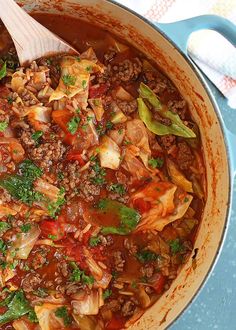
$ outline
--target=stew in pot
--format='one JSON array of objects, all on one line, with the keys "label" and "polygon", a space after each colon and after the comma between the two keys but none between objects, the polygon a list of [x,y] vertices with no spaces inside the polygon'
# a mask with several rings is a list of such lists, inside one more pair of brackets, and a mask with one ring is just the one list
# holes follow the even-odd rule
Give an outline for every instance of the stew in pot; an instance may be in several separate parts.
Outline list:
[{"label": "stew in pot", "polygon": [[72,18],[58,16],[34,14],[37,19],[80,50],[80,56],[63,55],[40,59],[20,68],[12,42],[5,29],[1,26],[0,44],[1,50],[0,75],[0,283],[0,329],[32,330],[77,329],[85,330],[121,329],[132,324],[168,289],[192,251],[206,196],[204,160],[198,127],[191,117],[187,103],[173,84],[156,65],[136,49],[103,30]]}]

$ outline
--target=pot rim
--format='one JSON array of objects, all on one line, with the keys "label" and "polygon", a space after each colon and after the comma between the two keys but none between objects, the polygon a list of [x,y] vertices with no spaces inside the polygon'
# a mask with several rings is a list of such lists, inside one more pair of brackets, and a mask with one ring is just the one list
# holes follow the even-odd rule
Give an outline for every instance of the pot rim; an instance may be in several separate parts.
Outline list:
[{"label": "pot rim", "polygon": [[158,27],[152,22],[143,16],[131,9],[119,3],[114,0],[102,0],[112,4],[136,16],[147,24],[151,27],[170,43],[174,46],[176,50],[180,53],[191,68],[204,88],[211,103],[218,120],[220,128],[223,134],[223,141],[226,149],[227,163],[227,171],[229,174],[229,188],[228,192],[227,205],[227,209],[224,221],[225,222],[219,243],[213,260],[210,265],[206,274],[200,285],[193,295],[191,299],[185,306],[181,312],[169,323],[168,327],[172,326],[183,314],[192,303],[197,297],[205,285],[218,260],[223,248],[226,236],[230,219],[232,202],[233,189],[233,182],[234,176],[231,167],[232,166],[230,162],[231,158],[229,149],[230,149],[229,143],[226,137],[226,133],[225,126],[219,107],[211,89],[204,76],[204,75],[197,67],[183,50]]}]

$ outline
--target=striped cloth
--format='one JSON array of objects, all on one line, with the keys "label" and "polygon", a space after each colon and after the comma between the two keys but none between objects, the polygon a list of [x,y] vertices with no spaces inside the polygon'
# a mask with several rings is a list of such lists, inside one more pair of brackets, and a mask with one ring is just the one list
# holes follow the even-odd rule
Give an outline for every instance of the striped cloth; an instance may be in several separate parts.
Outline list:
[{"label": "striped cloth", "polygon": [[[192,34],[189,41],[188,50],[191,57],[202,70],[223,94],[228,99],[228,103],[231,107],[236,108],[236,48],[231,45],[226,39],[216,32],[208,30],[202,30]],[[118,2],[132,9],[152,21],[157,21],[163,23],[171,22],[205,14],[213,14],[222,16],[229,19],[236,24],[236,0],[115,0]]]}]

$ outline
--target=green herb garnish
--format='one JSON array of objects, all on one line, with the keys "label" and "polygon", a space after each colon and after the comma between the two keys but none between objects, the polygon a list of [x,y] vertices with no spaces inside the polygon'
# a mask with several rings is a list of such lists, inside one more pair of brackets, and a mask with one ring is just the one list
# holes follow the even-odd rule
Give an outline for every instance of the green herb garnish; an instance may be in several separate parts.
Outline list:
[{"label": "green herb garnish", "polygon": [[113,234],[126,235],[133,231],[136,227],[141,217],[139,213],[134,209],[130,208],[123,204],[116,201],[114,201],[106,198],[101,200],[100,200],[97,206],[99,212],[107,214],[111,213],[112,214],[119,218],[120,223],[118,227],[104,227],[101,229],[101,233],[104,234]]},{"label": "green herb garnish", "polygon": [[159,157],[155,158],[151,158],[148,162],[149,165],[153,168],[161,168],[163,166],[164,162],[163,158]]},{"label": "green herb garnish", "polygon": [[105,169],[100,166],[99,162],[96,157],[94,161],[94,163],[91,167],[93,171],[94,171],[96,175],[91,178],[91,180],[95,185],[99,185],[100,186],[106,183],[105,176],[106,176],[106,172]]},{"label": "green herb garnish", "polygon": [[33,140],[37,143],[38,143],[40,138],[42,137],[43,133],[42,131],[38,131],[34,132],[31,136]]},{"label": "green herb garnish", "polygon": [[[22,290],[20,290],[13,293],[9,294],[7,298],[3,301],[0,304],[0,306],[4,306],[8,307],[8,309],[5,313],[0,315],[0,326],[18,319],[27,314],[28,314],[28,317],[31,317],[33,312],[34,312],[28,301],[26,299]],[[34,319],[34,321],[36,321],[37,322],[38,321]]]},{"label": "green herb garnish", "polygon": [[7,128],[8,126],[8,122],[6,121],[1,121],[0,124],[0,132],[4,132]]},{"label": "green herb garnish", "polygon": [[26,160],[20,164],[19,168],[21,176],[20,174],[7,175],[0,179],[0,186],[8,191],[12,197],[30,205],[35,201],[41,201],[43,196],[42,194],[38,192],[33,189],[33,181],[42,175],[42,170],[35,165],[31,160]]},{"label": "green herb garnish", "polygon": [[86,80],[82,80],[82,85],[83,89],[85,89],[87,85],[87,84]]},{"label": "green herb garnish", "polygon": [[145,263],[157,260],[158,256],[157,254],[149,250],[143,250],[136,253],[137,260],[138,259],[141,263]]},{"label": "green herb garnish", "polygon": [[177,254],[177,253],[182,251],[183,249],[182,243],[181,243],[179,238],[178,238],[174,240],[170,240],[169,243],[169,245],[171,249],[171,253],[173,254]]},{"label": "green herb garnish", "polygon": [[80,121],[80,118],[76,116],[75,116],[67,123],[67,127],[69,132],[74,135],[77,132]]},{"label": "green herb garnish", "polygon": [[89,244],[91,247],[96,247],[101,241],[102,240],[98,237],[94,236],[95,237],[90,237]]},{"label": "green herb garnish", "polygon": [[62,76],[62,80],[64,84],[64,85],[69,86],[74,86],[76,81],[76,77],[68,74]]},{"label": "green herb garnish", "polygon": [[94,279],[93,276],[90,276],[86,275],[84,271],[79,268],[75,262],[70,262],[70,264],[73,269],[70,279],[73,282],[82,282],[83,284],[92,285],[94,283]]},{"label": "green herb garnish", "polygon": [[25,233],[29,232],[31,228],[31,224],[29,223],[25,224],[22,224],[24,225],[20,226],[21,231],[24,233]]},{"label": "green herb garnish", "polygon": [[106,130],[111,130],[112,129],[114,125],[111,121],[107,121],[106,126]]},{"label": "green herb garnish", "polygon": [[5,77],[7,73],[6,67],[6,63],[5,61],[0,70],[0,80],[4,78]]},{"label": "green herb garnish", "polygon": [[0,239],[0,251],[4,256],[6,253],[7,247],[6,243],[2,240],[4,239]]},{"label": "green herb garnish", "polygon": [[70,325],[72,322],[72,318],[69,314],[67,308],[64,306],[57,308],[55,312],[56,317],[64,319],[63,320],[64,324],[66,327]]},{"label": "green herb garnish", "polygon": [[123,184],[117,183],[113,183],[115,184],[111,184],[108,188],[109,191],[114,192],[120,195],[121,196],[123,196],[126,192],[125,186]]},{"label": "green herb garnish", "polygon": [[11,226],[11,225],[6,222],[1,221],[0,224],[0,233],[4,233],[5,232],[12,227]]},{"label": "green herb garnish", "polygon": [[106,289],[103,293],[103,298],[104,300],[108,298],[112,295],[112,290],[108,289]]},{"label": "green herb garnish", "polygon": [[49,215],[53,218],[55,218],[57,213],[59,212],[62,206],[66,201],[64,197],[65,193],[65,189],[62,187],[60,190],[56,201],[54,202],[49,203],[48,207],[48,211]]}]

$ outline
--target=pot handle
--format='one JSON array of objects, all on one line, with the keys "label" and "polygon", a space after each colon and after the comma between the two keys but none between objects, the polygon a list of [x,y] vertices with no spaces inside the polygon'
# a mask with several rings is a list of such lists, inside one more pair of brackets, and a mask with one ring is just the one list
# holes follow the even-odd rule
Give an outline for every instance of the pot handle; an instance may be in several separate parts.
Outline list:
[{"label": "pot handle", "polygon": [[[206,29],[215,30],[221,34],[230,42],[236,47],[236,25],[224,18],[216,15],[202,15],[199,16],[183,20],[171,23],[155,23],[156,26],[183,51],[188,56],[187,49],[188,40],[192,32],[199,30]],[[227,139],[228,149],[230,156],[231,167],[233,176],[236,176],[236,133],[232,131],[227,122],[223,117],[224,121],[224,125],[225,135]],[[211,90],[216,97],[221,100],[221,105],[223,105],[218,108],[227,108],[227,110],[232,111],[227,104],[226,99],[222,97],[218,90],[209,82],[208,85]],[[226,112],[225,114],[221,111],[222,116],[226,118]]]},{"label": "pot handle", "polygon": [[224,36],[230,42],[236,47],[236,26],[230,21],[222,17],[215,15],[202,15],[199,16],[183,20],[172,23],[156,23],[156,26],[162,30],[179,48],[187,54],[187,45],[190,34],[198,30],[207,29],[214,30],[218,32]]}]

